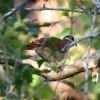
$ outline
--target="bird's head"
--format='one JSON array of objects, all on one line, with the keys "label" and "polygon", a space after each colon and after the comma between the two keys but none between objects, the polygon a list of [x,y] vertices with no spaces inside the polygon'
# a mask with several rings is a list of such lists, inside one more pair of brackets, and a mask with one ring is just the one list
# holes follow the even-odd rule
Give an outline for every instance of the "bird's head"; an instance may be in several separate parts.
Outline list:
[{"label": "bird's head", "polygon": [[72,35],[68,35],[64,37],[63,40],[69,41],[73,42],[74,41],[74,37]]},{"label": "bird's head", "polygon": [[[72,35],[68,35],[64,37],[63,40],[65,40],[67,42],[71,43],[75,40],[73,36]],[[76,45],[77,47],[77,44]]]}]

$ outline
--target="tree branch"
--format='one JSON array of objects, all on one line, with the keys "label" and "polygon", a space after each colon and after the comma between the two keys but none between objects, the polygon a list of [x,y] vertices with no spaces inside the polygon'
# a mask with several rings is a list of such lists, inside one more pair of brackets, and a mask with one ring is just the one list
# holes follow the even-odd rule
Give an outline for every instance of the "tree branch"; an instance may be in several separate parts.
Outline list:
[{"label": "tree branch", "polygon": [[97,68],[99,68],[100,66],[100,50],[99,50],[94,53],[90,55],[79,60],[78,60],[72,64],[71,65],[67,65],[63,66],[63,71],[58,73],[51,72],[51,75],[50,72],[47,76],[47,74],[40,75],[46,80],[44,81],[56,81],[68,78],[73,76],[77,74],[85,71],[85,67],[88,57],[89,59],[89,64],[88,69],[91,70]]},{"label": "tree branch", "polygon": [[[94,11],[89,11],[91,10],[87,11],[89,10],[73,10],[66,8],[59,7],[57,8],[51,8],[45,7],[43,8],[24,8],[28,11],[36,11],[49,10],[62,11],[66,11],[70,12],[74,11],[72,12],[83,13],[89,13],[94,14]],[[100,12],[97,12],[97,14],[100,14]]]},{"label": "tree branch", "polygon": [[[77,10],[73,10],[66,8],[58,7],[60,8],[52,8],[44,7],[42,8],[24,8],[28,11],[36,11],[49,10],[62,11],[66,11],[70,12],[74,11],[72,12],[83,13],[87,13],[94,14],[95,12],[91,10],[91,11],[86,9],[84,10],[85,9]],[[10,16],[20,9],[28,4],[31,0],[25,0],[25,2],[24,2],[18,6],[12,9],[10,9],[10,11],[3,15],[3,18],[2,16],[0,20],[8,18]],[[100,14],[100,10],[99,11],[98,9],[97,14]]]}]

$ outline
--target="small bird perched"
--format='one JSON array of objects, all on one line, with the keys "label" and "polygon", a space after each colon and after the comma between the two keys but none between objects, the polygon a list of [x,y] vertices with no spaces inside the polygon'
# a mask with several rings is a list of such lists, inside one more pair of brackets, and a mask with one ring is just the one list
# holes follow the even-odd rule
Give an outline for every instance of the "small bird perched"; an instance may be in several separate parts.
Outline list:
[{"label": "small bird perched", "polygon": [[66,49],[63,51],[60,50],[66,45],[70,45],[69,44],[74,41],[74,37],[72,35],[68,35],[66,36],[62,39],[57,38],[55,37],[45,38],[41,38],[34,41],[33,41],[26,46],[27,50],[35,50],[38,55],[39,53],[39,56],[43,58],[45,60],[49,62],[56,62],[54,63],[62,61],[65,56],[66,50]]}]

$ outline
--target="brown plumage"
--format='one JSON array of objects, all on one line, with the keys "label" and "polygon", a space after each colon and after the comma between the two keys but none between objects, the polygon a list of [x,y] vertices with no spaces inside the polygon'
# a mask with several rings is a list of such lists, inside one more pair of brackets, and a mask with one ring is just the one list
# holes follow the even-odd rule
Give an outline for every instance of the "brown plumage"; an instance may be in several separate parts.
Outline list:
[{"label": "brown plumage", "polygon": [[74,39],[72,35],[68,35],[66,36],[62,39],[56,38],[57,37],[46,38],[48,39],[44,38],[38,39],[34,41],[33,40],[31,44],[30,42],[27,46],[27,49],[30,50],[34,50],[44,59],[48,61],[53,62],[60,61],[64,58],[66,50],[62,52],[61,50],[65,45],[69,45],[73,40],[74,42]]}]

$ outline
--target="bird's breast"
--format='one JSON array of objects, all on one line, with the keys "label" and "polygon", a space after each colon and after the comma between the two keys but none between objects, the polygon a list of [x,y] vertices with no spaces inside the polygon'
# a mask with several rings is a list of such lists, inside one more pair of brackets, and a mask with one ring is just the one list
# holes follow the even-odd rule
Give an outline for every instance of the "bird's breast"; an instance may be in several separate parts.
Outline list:
[{"label": "bird's breast", "polygon": [[64,53],[62,53],[58,51],[50,49],[46,47],[42,47],[44,48],[38,48],[36,51],[40,56],[48,61],[52,62],[61,61],[64,57]]}]

